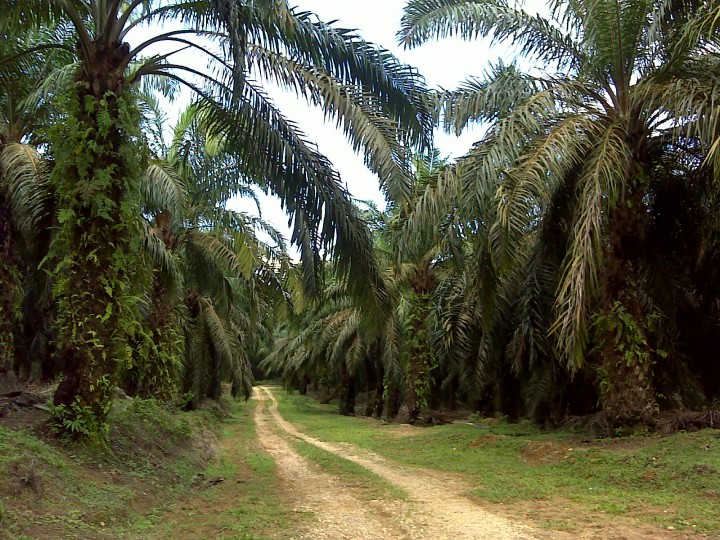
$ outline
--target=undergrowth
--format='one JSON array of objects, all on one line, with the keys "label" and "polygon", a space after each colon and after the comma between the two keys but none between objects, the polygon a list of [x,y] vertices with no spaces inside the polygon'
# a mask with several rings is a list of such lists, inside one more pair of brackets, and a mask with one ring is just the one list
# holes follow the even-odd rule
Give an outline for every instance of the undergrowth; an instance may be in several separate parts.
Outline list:
[{"label": "undergrowth", "polygon": [[102,446],[58,440],[42,421],[21,429],[0,426],[0,504],[2,509],[0,537],[17,540],[61,538],[110,539],[118,538],[116,530],[129,524],[139,512],[147,511],[157,494],[176,492],[187,486],[212,456],[219,417],[205,410],[182,414],[152,400],[118,400],[111,411],[108,444]]}]

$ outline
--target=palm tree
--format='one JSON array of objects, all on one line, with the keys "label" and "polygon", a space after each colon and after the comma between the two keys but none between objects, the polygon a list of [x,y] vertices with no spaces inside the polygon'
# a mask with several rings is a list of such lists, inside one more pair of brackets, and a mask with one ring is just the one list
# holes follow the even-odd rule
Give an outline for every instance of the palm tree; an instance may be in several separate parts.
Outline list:
[{"label": "palm tree", "polygon": [[657,410],[654,373],[668,356],[662,346],[663,313],[657,301],[655,274],[660,265],[647,240],[655,224],[657,180],[674,175],[674,163],[683,162],[697,170],[715,138],[718,96],[718,65],[712,51],[717,44],[717,33],[689,41],[683,20],[701,19],[709,6],[687,5],[680,18],[674,2],[619,2],[600,0],[553,3],[549,17],[529,14],[520,7],[502,0],[409,0],[399,37],[408,47],[453,33],[468,39],[490,35],[494,41],[512,40],[523,55],[536,59],[548,70],[541,75],[524,74],[515,66],[497,66],[484,80],[472,79],[458,90],[437,95],[446,127],[460,131],[471,120],[491,122],[488,133],[458,166],[466,215],[478,219],[477,247],[489,254],[489,264],[480,278],[486,288],[519,268],[527,268],[547,234],[542,232],[561,202],[570,210],[565,226],[553,232],[564,242],[554,305],[555,320],[551,328],[558,353],[572,372],[583,368],[594,344],[603,406],[612,424],[651,422]]},{"label": "palm tree", "polygon": [[[221,380],[229,377],[233,382],[233,392],[243,393],[248,397],[252,381],[247,363],[247,346],[274,304],[281,304],[284,298],[282,274],[288,271],[289,259],[284,240],[278,232],[260,219],[224,207],[231,196],[252,192],[247,184],[239,182],[233,175],[234,159],[224,148],[222,140],[210,136],[201,110],[192,105],[180,116],[171,147],[160,149],[165,159],[157,159],[147,167],[143,180],[143,215],[149,219],[143,243],[145,251],[153,262],[154,271],[146,315],[148,332],[135,348],[133,368],[127,375],[129,388],[133,393],[165,399],[173,399],[181,385],[194,396],[190,404],[197,405],[204,397],[219,398]],[[257,230],[269,235],[272,245],[258,239]]]},{"label": "palm tree", "polygon": [[[231,141],[242,175],[279,196],[294,219],[293,241],[300,246],[306,266],[305,287],[312,289],[321,248],[334,244],[341,257],[341,270],[350,273],[356,294],[379,295],[380,279],[373,267],[368,232],[358,220],[328,161],[304,138],[300,129],[281,114],[252,75],[269,76],[324,107],[357,147],[365,150],[369,166],[379,173],[386,189],[402,193],[406,179],[405,143],[422,143],[427,135],[428,116],[423,110],[420,77],[385,51],[363,41],[356,34],[331,27],[274,0],[247,2],[239,0],[203,1],[190,4],[176,0],[62,0],[22,0],[11,5],[0,16],[0,29],[11,36],[56,20],[71,28],[76,47],[42,42],[34,50],[60,49],[72,54],[78,62],[73,90],[61,101],[66,119],[53,129],[52,150],[56,163],[52,179],[58,196],[59,229],[52,246],[58,261],[54,291],[58,301],[58,343],[67,368],[54,400],[65,425],[97,432],[104,424],[118,367],[129,361],[128,335],[135,332],[139,235],[136,199],[142,172],[136,84],[144,78],[163,78],[187,87],[198,96],[218,132],[224,132]],[[180,28],[163,32],[131,47],[132,30],[151,23],[161,24],[174,19]],[[176,52],[187,49],[200,55],[213,66],[206,71],[174,60]],[[160,44],[167,46],[171,52],[151,53]]]},{"label": "palm tree", "polygon": [[366,412],[378,416],[382,415],[383,384],[385,367],[397,370],[397,340],[394,317],[389,317],[380,325],[349,293],[345,283],[331,278],[321,299],[288,319],[278,327],[271,347],[260,364],[260,368],[266,373],[281,373],[286,387],[299,387],[302,393],[310,380],[328,385],[326,395],[321,401],[329,402],[335,387],[339,390],[339,413],[346,415],[355,415],[356,395],[364,385],[374,385]]},{"label": "palm tree", "polygon": [[434,151],[427,156],[415,158],[411,198],[405,201],[390,201],[388,234],[395,237],[390,240],[396,265],[395,282],[404,301],[398,306],[404,313],[397,315],[406,328],[405,333],[406,364],[403,393],[398,418],[402,423],[415,423],[422,407],[432,395],[432,371],[437,367],[430,341],[430,319],[434,293],[439,283],[444,249],[447,244],[441,241],[441,231],[448,221],[442,220],[429,226],[416,218],[415,214],[422,211],[438,197],[437,189],[447,164],[439,158],[439,151]]},{"label": "palm tree", "polygon": [[[45,73],[55,66],[54,58],[36,55],[30,62],[14,65],[0,73],[0,284],[0,369],[20,371],[20,358],[14,363],[15,350],[19,348],[14,338],[18,333],[27,267],[30,274],[37,274],[34,269],[45,255],[38,255],[37,250],[48,230],[47,219],[50,215],[52,198],[48,177],[50,168],[46,159],[39,155],[36,147],[44,141],[42,125],[50,119],[51,109],[47,101],[37,100],[35,95]],[[31,37],[26,36],[21,40],[6,39],[0,46],[0,58],[33,41]]]}]

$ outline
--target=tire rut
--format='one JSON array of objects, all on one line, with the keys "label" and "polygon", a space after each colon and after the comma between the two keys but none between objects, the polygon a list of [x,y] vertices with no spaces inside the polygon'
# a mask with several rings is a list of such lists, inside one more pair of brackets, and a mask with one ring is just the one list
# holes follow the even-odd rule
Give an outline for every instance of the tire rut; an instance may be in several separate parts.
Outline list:
[{"label": "tire rut", "polygon": [[[256,395],[261,402],[269,401],[269,411],[276,425],[286,433],[315,446],[368,469],[409,494],[411,502],[394,501],[389,504],[383,502],[385,528],[390,520],[395,526],[392,535],[385,533],[359,536],[360,530],[356,529],[353,536],[317,536],[317,530],[313,538],[359,538],[392,539],[398,538],[416,540],[426,539],[441,540],[459,539],[468,540],[486,539],[503,540],[528,540],[534,538],[556,538],[565,536],[551,534],[537,531],[486,511],[465,497],[468,487],[452,477],[437,472],[401,466],[364,449],[348,444],[330,444],[306,435],[281,417],[271,389],[257,386]],[[284,444],[292,451],[287,443],[268,428],[263,407],[258,407],[259,433],[261,442],[267,433],[272,446]],[[278,466],[289,477],[307,474],[307,467],[297,463],[283,462],[284,457],[281,453]],[[311,498],[307,504],[314,508],[315,504]],[[362,506],[368,503],[357,501]]]},{"label": "tire rut", "polygon": [[339,479],[324,472],[297,453],[288,441],[273,430],[266,405],[267,397],[276,406],[273,397],[257,388],[252,398],[260,401],[254,414],[259,443],[274,459],[285,488],[296,502],[295,510],[299,512],[309,512],[315,515],[317,522],[310,525],[298,538],[305,540],[401,540],[412,538],[402,526],[403,514],[410,510],[399,502],[374,500],[370,501],[361,500],[354,496],[350,487],[344,486]]}]

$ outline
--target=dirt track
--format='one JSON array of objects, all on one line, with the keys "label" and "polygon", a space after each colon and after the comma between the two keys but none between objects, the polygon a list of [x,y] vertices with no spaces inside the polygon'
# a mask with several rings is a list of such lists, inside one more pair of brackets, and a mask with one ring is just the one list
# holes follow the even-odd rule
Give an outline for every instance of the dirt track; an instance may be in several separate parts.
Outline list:
[{"label": "dirt track", "polygon": [[[566,535],[536,531],[483,510],[464,496],[468,488],[449,476],[438,473],[404,467],[349,444],[337,445],[326,443],[305,435],[281,417],[271,390],[266,387],[257,387],[254,396],[259,402],[255,417],[260,444],[274,457],[280,474],[298,506],[298,510],[310,511],[317,516],[317,522],[301,536],[308,539],[374,539],[378,540],[419,539],[492,539],[497,540],[543,538],[560,538]],[[350,488],[343,485],[338,479],[320,471],[296,453],[289,443],[275,432],[272,425],[286,433],[366,468],[408,493],[410,501],[361,501],[354,497]]]}]

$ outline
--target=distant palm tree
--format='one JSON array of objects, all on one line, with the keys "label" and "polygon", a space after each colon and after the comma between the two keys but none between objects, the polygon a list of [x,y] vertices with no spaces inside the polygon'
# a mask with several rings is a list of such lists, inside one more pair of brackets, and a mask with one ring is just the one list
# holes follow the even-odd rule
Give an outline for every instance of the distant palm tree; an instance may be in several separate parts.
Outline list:
[{"label": "distant palm tree", "polygon": [[[253,334],[274,304],[283,304],[284,294],[281,274],[287,272],[289,261],[283,237],[260,219],[226,209],[224,205],[230,196],[249,188],[232,177],[233,160],[217,139],[207,139],[207,132],[202,130],[204,117],[196,107],[190,107],[182,116],[175,130],[173,145],[166,150],[166,158],[149,165],[143,180],[144,214],[150,218],[143,244],[155,267],[147,317],[149,336],[144,341],[143,354],[134,360],[130,377],[134,391],[143,395],[170,399],[181,386],[193,395],[192,404],[197,405],[206,397],[219,398],[220,382],[225,379],[233,380],[233,391],[249,396],[252,380],[246,352]],[[267,232],[275,244],[271,245],[257,239],[257,231]]]},{"label": "distant palm tree", "polygon": [[433,297],[441,279],[448,238],[443,235],[447,219],[442,219],[428,223],[416,215],[427,213],[428,205],[435,208],[436,200],[446,195],[438,193],[448,163],[440,158],[437,150],[427,156],[415,158],[411,197],[406,200],[392,200],[388,212],[388,238],[395,265],[394,283],[403,300],[398,307],[400,311],[396,316],[405,328],[405,347],[406,357],[403,390],[398,418],[403,423],[413,423],[417,420],[422,406],[428,402],[432,393],[433,370],[437,367],[431,344],[430,320],[433,304]]}]

